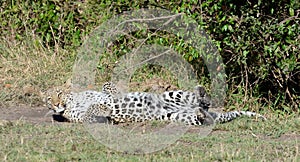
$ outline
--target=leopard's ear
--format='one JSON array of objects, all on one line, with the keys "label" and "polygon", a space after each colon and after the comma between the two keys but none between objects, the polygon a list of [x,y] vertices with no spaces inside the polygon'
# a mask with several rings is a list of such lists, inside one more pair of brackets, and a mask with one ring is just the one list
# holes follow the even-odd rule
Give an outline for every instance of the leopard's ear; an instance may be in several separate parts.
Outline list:
[{"label": "leopard's ear", "polygon": [[40,89],[39,94],[39,96],[41,100],[45,103],[47,102],[46,91],[41,91]]},{"label": "leopard's ear", "polygon": [[55,93],[51,94],[51,96],[48,96],[51,98],[51,102],[54,104],[59,103],[62,95],[62,91],[58,89],[57,89]]},{"label": "leopard's ear", "polygon": [[67,80],[64,85],[66,88],[67,89],[71,89],[73,85],[72,82],[72,78],[71,78],[67,79]]},{"label": "leopard's ear", "polygon": [[42,102],[46,103],[48,99],[47,92],[46,90],[39,90],[38,95],[42,101]]},{"label": "leopard's ear", "polygon": [[42,99],[46,98],[46,91],[39,90],[41,91],[38,92],[38,96]]}]

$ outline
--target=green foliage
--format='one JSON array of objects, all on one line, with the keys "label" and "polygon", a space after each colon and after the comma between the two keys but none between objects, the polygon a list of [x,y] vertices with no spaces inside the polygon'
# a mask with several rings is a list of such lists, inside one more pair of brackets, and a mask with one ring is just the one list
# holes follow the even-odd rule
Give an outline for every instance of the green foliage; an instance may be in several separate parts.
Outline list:
[{"label": "green foliage", "polygon": [[300,71],[299,61],[300,57],[300,43],[299,34],[300,36],[299,2],[293,1],[288,2],[284,1],[263,1],[259,0],[258,2],[238,1],[205,1],[202,5],[204,13],[202,17],[207,26],[207,30],[217,42],[220,42],[221,54],[227,66],[226,70],[230,75],[229,84],[234,85],[242,84],[245,90],[248,90],[269,100],[272,107],[286,107],[283,105],[288,104],[291,110],[298,111],[299,107],[300,77],[299,73]]},{"label": "green foliage", "polygon": [[[193,18],[209,35],[218,48],[226,65],[226,72],[229,77],[228,84],[233,93],[251,97],[261,97],[261,102],[266,102],[277,110],[292,111],[298,111],[300,99],[300,65],[300,36],[300,3],[296,0],[286,1],[282,0],[276,1],[259,0],[255,1],[220,0],[189,1],[177,1],[173,0],[163,1],[130,1],[126,0],[104,1],[81,1],[45,0],[37,1],[5,0],[0,2],[0,23],[1,37],[13,41],[23,41],[30,33],[42,39],[45,46],[52,48],[60,47],[72,51],[82,44],[88,33],[112,16],[128,11],[141,8],[164,8],[176,13],[186,13],[188,17]],[[147,40],[147,44],[155,43],[170,46],[181,54],[194,65],[199,74],[203,75],[203,68],[199,53],[184,42],[170,34],[162,32]],[[114,43],[112,48],[119,56],[125,54],[129,49],[134,47],[136,42],[124,37]],[[131,34],[138,38],[143,38],[153,31],[140,31]]]}]

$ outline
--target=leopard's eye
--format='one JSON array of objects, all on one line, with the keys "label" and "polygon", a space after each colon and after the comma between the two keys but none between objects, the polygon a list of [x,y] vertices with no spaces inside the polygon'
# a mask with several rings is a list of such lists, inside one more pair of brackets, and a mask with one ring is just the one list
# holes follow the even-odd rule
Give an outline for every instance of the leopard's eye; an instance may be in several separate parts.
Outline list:
[{"label": "leopard's eye", "polygon": [[43,98],[43,102],[46,103],[47,103],[51,102],[52,98],[53,97],[48,97],[50,96]]},{"label": "leopard's eye", "polygon": [[62,91],[58,90],[56,93],[58,97],[60,97],[62,93]]}]

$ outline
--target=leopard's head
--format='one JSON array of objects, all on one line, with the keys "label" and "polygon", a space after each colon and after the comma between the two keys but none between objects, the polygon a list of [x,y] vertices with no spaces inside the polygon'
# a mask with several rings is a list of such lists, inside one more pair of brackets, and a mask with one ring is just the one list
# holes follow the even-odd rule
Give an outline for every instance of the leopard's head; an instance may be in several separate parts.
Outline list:
[{"label": "leopard's head", "polygon": [[48,91],[43,100],[46,105],[48,108],[56,113],[62,113],[64,112],[66,108],[66,104],[64,102],[64,95],[65,95],[63,90],[59,89],[57,89],[51,92]]}]

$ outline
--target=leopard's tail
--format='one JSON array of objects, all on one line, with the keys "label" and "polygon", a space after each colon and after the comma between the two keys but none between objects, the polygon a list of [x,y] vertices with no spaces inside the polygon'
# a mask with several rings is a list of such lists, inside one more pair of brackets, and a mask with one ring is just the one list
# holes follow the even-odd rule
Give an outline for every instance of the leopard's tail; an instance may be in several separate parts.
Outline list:
[{"label": "leopard's tail", "polygon": [[209,112],[209,113],[212,117],[216,123],[225,123],[233,120],[237,118],[245,116],[248,117],[255,117],[263,119],[261,120],[266,120],[266,118],[264,116],[254,112],[248,111],[231,111],[229,112],[221,113]]}]

